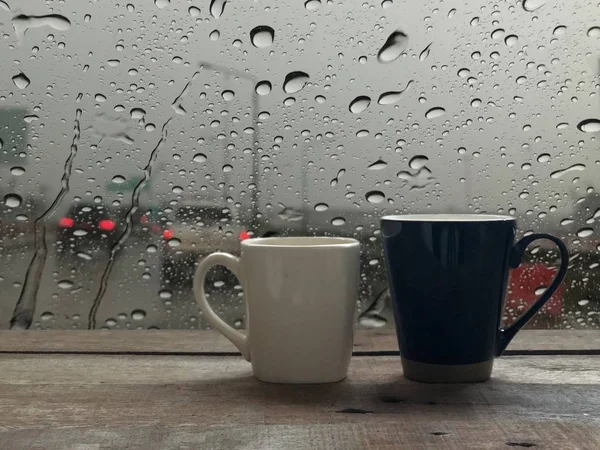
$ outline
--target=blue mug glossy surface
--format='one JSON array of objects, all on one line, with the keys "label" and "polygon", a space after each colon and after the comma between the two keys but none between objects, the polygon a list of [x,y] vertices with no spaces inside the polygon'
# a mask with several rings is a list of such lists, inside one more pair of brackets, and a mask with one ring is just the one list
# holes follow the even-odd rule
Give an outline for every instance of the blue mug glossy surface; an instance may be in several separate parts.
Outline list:
[{"label": "blue mug glossy surface", "polygon": [[[410,379],[427,382],[467,382],[486,381],[491,375],[494,356],[500,356],[512,338],[550,298],[562,281],[567,271],[568,251],[562,240],[547,234],[529,234],[515,244],[516,220],[512,216],[431,214],[427,215],[386,216],[381,219],[381,230],[397,333],[404,373]],[[503,331],[500,327],[510,268],[518,267],[526,247],[536,239],[549,239],[559,247],[561,264],[553,280],[535,303],[512,325]]]}]

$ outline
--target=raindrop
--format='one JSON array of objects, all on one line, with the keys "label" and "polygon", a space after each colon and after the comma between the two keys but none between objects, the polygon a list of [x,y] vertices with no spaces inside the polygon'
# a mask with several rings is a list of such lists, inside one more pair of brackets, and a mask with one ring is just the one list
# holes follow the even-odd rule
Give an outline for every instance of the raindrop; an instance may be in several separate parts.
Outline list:
[{"label": "raindrop", "polygon": [[326,99],[325,97],[321,95],[317,95],[315,98],[315,101],[320,104],[321,104],[325,103]]},{"label": "raindrop", "polygon": [[135,120],[141,120],[145,116],[146,112],[144,109],[140,108],[132,108],[130,112],[130,117]]},{"label": "raindrop", "polygon": [[43,321],[49,321],[54,319],[55,317],[53,313],[48,311],[41,313],[40,319]]},{"label": "raindrop", "polygon": [[470,24],[472,26],[477,26],[479,24],[480,20],[481,19],[477,16],[476,16],[471,19]]},{"label": "raindrop", "polygon": [[491,34],[492,39],[500,39],[505,34],[505,30],[501,28],[497,28],[499,29],[494,30]]},{"label": "raindrop", "polygon": [[73,287],[73,282],[69,280],[62,280],[58,282],[58,287],[62,289],[69,289]]},{"label": "raindrop", "polygon": [[16,34],[19,39],[24,36],[28,29],[33,28],[37,28],[47,26],[58,31],[65,31],[69,29],[72,23],[65,17],[57,14],[38,16],[20,14],[12,18],[12,23]]},{"label": "raindrop", "polygon": [[581,238],[584,238],[589,236],[593,234],[594,231],[593,228],[583,228],[577,231],[577,236]]},{"label": "raindrop", "polygon": [[20,176],[24,174],[25,172],[25,168],[20,166],[15,166],[10,169],[10,173],[15,176]]},{"label": "raindrop", "polygon": [[476,107],[475,108],[480,106],[482,102],[481,103],[481,99],[476,98],[472,100],[470,104],[471,104],[472,107]]},{"label": "raindrop", "polygon": [[551,155],[547,153],[543,153],[538,156],[537,161],[541,163],[546,163],[550,161],[551,159]]},{"label": "raindrop", "polygon": [[95,100],[98,102],[105,102],[107,98],[103,94],[97,93],[95,96]]},{"label": "raindrop", "polygon": [[19,206],[21,204],[22,200],[21,196],[17,194],[6,194],[4,198],[4,205],[10,208],[15,208]]},{"label": "raindrop", "polygon": [[590,133],[595,133],[600,131],[600,120],[598,119],[588,119],[581,121],[577,126],[578,129],[583,132]]},{"label": "raindrop", "polygon": [[582,299],[578,301],[578,305],[583,306],[587,305],[589,302],[589,300],[587,299]]},{"label": "raindrop", "polygon": [[385,199],[385,195],[383,192],[379,191],[371,191],[366,194],[366,200],[370,203],[374,204],[378,204],[384,201]]},{"label": "raindrop", "polygon": [[223,164],[222,171],[225,173],[230,173],[233,169],[232,165],[226,164],[224,166]]},{"label": "raindrop", "polygon": [[378,53],[377,58],[380,63],[389,63],[395,60],[403,53],[406,48],[408,44],[409,39],[407,35],[403,32],[399,30],[396,30],[389,36],[384,44],[381,48]]},{"label": "raindrop", "polygon": [[233,91],[229,90],[226,90],[222,92],[222,98],[226,101],[230,101],[235,97],[235,93]]},{"label": "raindrop", "polygon": [[207,160],[207,156],[203,153],[198,153],[193,156],[193,161],[196,162],[201,163],[206,161]]},{"label": "raindrop", "polygon": [[419,58],[419,60],[422,61],[426,59],[429,55],[430,54],[430,50],[432,43],[431,43],[420,53]]},{"label": "raindrop", "polygon": [[22,72],[12,77],[12,80],[15,86],[20,89],[24,89],[28,87],[30,83],[30,79],[23,73]]},{"label": "raindrop", "polygon": [[586,169],[586,166],[583,164],[575,164],[567,168],[555,171],[550,174],[551,178],[556,179],[560,178],[564,175],[570,172],[577,171],[582,171]]},{"label": "raindrop", "polygon": [[390,8],[393,4],[393,0],[383,0],[381,4],[382,8],[387,9],[385,8]]},{"label": "raindrop", "polygon": [[167,243],[168,243],[169,247],[175,248],[180,246],[181,245],[181,241],[177,238],[173,238],[169,239]]},{"label": "raindrop", "polygon": [[261,111],[258,116],[260,120],[266,120],[270,117],[270,113],[266,111]]},{"label": "raindrop", "polygon": [[366,96],[358,96],[350,103],[349,108],[350,111],[357,114],[363,112],[370,105],[371,99],[370,97]]},{"label": "raindrop", "polygon": [[560,26],[555,27],[553,31],[553,35],[558,36],[563,35],[566,33],[567,29],[567,27],[563,25],[558,25]]},{"label": "raindrop", "polygon": [[74,236],[75,236],[79,237],[87,235],[89,233],[86,230],[82,229],[77,229],[73,232]]},{"label": "raindrop", "polygon": [[543,294],[546,291],[547,287],[545,286],[541,286],[537,288],[536,288],[534,292],[534,294],[538,296]]},{"label": "raindrop", "polygon": [[321,1],[319,0],[307,0],[304,4],[304,5],[307,10],[312,11],[317,10],[321,5]]},{"label": "raindrop", "polygon": [[395,104],[400,100],[403,93],[408,90],[411,84],[412,84],[412,80],[407,83],[407,84],[404,90],[400,91],[391,91],[381,94],[378,100],[378,104],[383,105]]},{"label": "raindrop", "polygon": [[435,107],[430,109],[425,113],[425,117],[428,119],[432,119],[437,118],[445,114],[445,109],[441,107]]},{"label": "raindrop", "polygon": [[209,35],[209,39],[213,41],[215,41],[219,39],[220,38],[220,34],[219,30],[215,29]]},{"label": "raindrop", "polygon": [[115,175],[112,179],[111,181],[116,184],[121,184],[125,182],[126,181],[125,177],[124,177],[120,175]]},{"label": "raindrop", "polygon": [[331,220],[331,224],[335,226],[341,226],[345,224],[346,222],[346,220],[342,217],[336,217]]},{"label": "raindrop", "polygon": [[324,203],[319,203],[314,206],[315,211],[320,212],[322,212],[328,210],[329,208],[328,204]]},{"label": "raindrop", "polygon": [[251,41],[254,46],[258,48],[265,48],[269,47],[273,44],[274,38],[274,31],[271,27],[263,25],[264,26],[257,26],[251,30],[250,35]]},{"label": "raindrop", "polygon": [[378,160],[367,166],[368,170],[372,170],[375,171],[384,169],[387,167],[387,163],[381,159],[378,159]]},{"label": "raindrop", "polygon": [[162,9],[166,7],[170,4],[170,0],[154,0],[155,5],[160,9]]},{"label": "raindrop", "polygon": [[213,17],[217,19],[223,14],[225,6],[227,2],[227,0],[211,0],[210,7],[210,13]]},{"label": "raindrop", "polygon": [[464,78],[468,77],[470,74],[470,70],[467,68],[462,68],[458,70],[457,74],[459,77]]},{"label": "raindrop", "polygon": [[92,259],[92,257],[90,254],[83,252],[78,252],[76,256],[84,260],[88,261]]},{"label": "raindrop", "polygon": [[595,26],[588,29],[587,34],[588,37],[600,37],[600,27],[596,26]]},{"label": "raindrop", "polygon": [[359,130],[356,134],[356,136],[360,138],[365,137],[367,137],[369,135],[369,131],[365,129],[361,130]]},{"label": "raindrop", "polygon": [[294,97],[289,97],[285,99],[284,100],[283,104],[286,106],[290,106],[294,104],[296,100]]},{"label": "raindrop", "polygon": [[545,4],[547,0],[523,0],[522,5],[525,10],[530,12],[535,10],[539,8]]},{"label": "raindrop", "polygon": [[145,311],[140,309],[135,309],[137,310],[133,310],[131,314],[132,319],[136,321],[140,321],[144,319],[146,317],[146,313]]},{"label": "raindrop", "polygon": [[518,36],[513,34],[512,35],[508,35],[504,40],[505,44],[508,46],[514,46],[518,41]]},{"label": "raindrop", "polygon": [[167,300],[171,298],[172,296],[172,291],[171,291],[167,289],[162,289],[164,290],[160,290],[158,294],[160,299]]},{"label": "raindrop", "polygon": [[559,130],[568,128],[569,123],[560,123],[556,125],[556,128],[559,129]]},{"label": "raindrop", "polygon": [[270,93],[272,89],[272,84],[268,81],[264,80],[257,83],[255,90],[259,95],[266,95]]},{"label": "raindrop", "polygon": [[426,156],[422,155],[417,155],[413,157],[412,157],[409,162],[409,167],[412,169],[418,170],[422,168],[426,165],[429,160]]},{"label": "raindrop", "polygon": [[298,92],[304,88],[309,79],[309,75],[307,73],[300,71],[296,71],[290,73],[286,75],[283,85],[283,89],[285,93],[292,94]]},{"label": "raindrop", "polygon": [[115,67],[119,65],[120,64],[120,60],[118,59],[109,59],[107,62],[110,67]]},{"label": "raindrop", "polygon": [[200,16],[201,10],[198,8],[194,6],[192,6],[188,8],[188,13],[189,13],[191,17],[195,18]]},{"label": "raindrop", "polygon": [[155,130],[156,128],[155,124],[151,123],[147,123],[149,124],[146,124],[145,129],[147,132],[151,132]]},{"label": "raindrop", "polygon": [[156,253],[158,249],[156,245],[151,244],[147,246],[146,251],[151,254]]}]

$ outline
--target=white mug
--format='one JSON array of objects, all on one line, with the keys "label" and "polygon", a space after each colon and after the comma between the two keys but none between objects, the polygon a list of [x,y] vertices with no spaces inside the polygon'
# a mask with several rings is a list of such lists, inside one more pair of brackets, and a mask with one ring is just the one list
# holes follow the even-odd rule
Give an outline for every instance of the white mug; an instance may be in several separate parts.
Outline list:
[{"label": "white mug", "polygon": [[[275,237],[243,240],[241,246],[241,258],[225,253],[213,253],[201,261],[194,276],[194,289],[196,300],[207,321],[234,344],[252,365],[254,375],[261,381],[280,383],[324,383],[340,381],[346,377],[352,351],[359,278],[359,242],[350,238],[324,237]],[[243,286],[246,302],[246,335],[232,328],[219,318],[207,302],[204,290],[205,277],[209,269],[216,265],[223,265],[235,274]]]}]

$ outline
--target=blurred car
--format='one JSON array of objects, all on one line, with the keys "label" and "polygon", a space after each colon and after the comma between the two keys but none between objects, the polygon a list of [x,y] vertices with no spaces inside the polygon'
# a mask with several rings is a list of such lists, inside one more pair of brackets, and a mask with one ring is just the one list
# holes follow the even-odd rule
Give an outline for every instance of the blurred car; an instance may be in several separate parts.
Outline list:
[{"label": "blurred car", "polygon": [[69,209],[66,215],[58,220],[57,229],[57,245],[60,256],[82,253],[89,254],[99,252],[109,254],[111,249],[117,242],[124,230],[124,226],[119,221],[116,212],[111,210],[103,204],[83,203],[75,203]]},{"label": "blurred car", "polygon": [[[226,252],[240,255],[240,241],[249,237],[249,233],[244,228],[234,217],[230,209],[219,205],[191,202],[179,205],[175,211],[172,220],[168,221],[163,231],[163,242],[161,246],[161,279],[164,285],[172,287],[188,286],[192,284],[192,279],[198,260],[216,251]],[[235,277],[223,267],[217,266],[209,273],[207,278],[208,282],[225,281],[232,281]]]}]

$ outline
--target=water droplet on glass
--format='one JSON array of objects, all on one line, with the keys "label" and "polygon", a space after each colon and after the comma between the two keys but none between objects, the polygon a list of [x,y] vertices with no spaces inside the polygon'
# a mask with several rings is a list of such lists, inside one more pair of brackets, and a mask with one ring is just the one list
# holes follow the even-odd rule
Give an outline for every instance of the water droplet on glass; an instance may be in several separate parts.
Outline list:
[{"label": "water droplet on glass", "polygon": [[518,41],[518,36],[513,34],[506,36],[506,39],[505,37],[504,41],[507,46],[514,46]]},{"label": "water droplet on glass", "polygon": [[76,229],[73,233],[74,235],[79,237],[87,235],[89,233],[86,230],[82,229]]},{"label": "water droplet on glass", "polygon": [[205,154],[201,153],[198,153],[193,156],[193,161],[196,162],[201,163],[206,161],[207,160],[207,156]]},{"label": "water droplet on glass", "polygon": [[551,155],[547,153],[543,153],[538,156],[537,161],[541,163],[545,163],[550,161],[551,159]]},{"label": "water droplet on glass", "polygon": [[235,93],[233,91],[229,90],[226,90],[222,92],[222,98],[226,101],[231,101],[235,97]]},{"label": "water droplet on glass", "polygon": [[154,4],[160,9],[162,9],[166,7],[170,4],[170,0],[154,0]]},{"label": "water droplet on glass", "polygon": [[368,170],[373,170],[373,171],[385,169],[387,167],[387,163],[381,159],[378,159],[378,160],[367,166]]},{"label": "water droplet on glass", "polygon": [[158,249],[156,245],[151,244],[147,246],[146,249],[147,252],[152,254],[157,252]]},{"label": "water droplet on glass", "polygon": [[441,107],[435,107],[430,109],[425,113],[425,117],[428,119],[432,119],[437,118],[445,114],[445,109]]},{"label": "water droplet on glass", "polygon": [[95,96],[95,100],[98,102],[105,102],[107,98],[103,94],[97,93]]},{"label": "water droplet on glass", "polygon": [[53,313],[48,311],[41,313],[40,319],[43,321],[49,321],[54,319],[55,317]]},{"label": "water droplet on glass", "polygon": [[537,288],[536,288],[534,292],[535,295],[539,296],[543,294],[546,291],[547,287],[545,286],[541,286]]},{"label": "water droplet on glass", "polygon": [[522,5],[525,10],[530,12],[535,10],[539,8],[545,4],[547,0],[522,0]]},{"label": "water droplet on glass", "polygon": [[255,90],[259,95],[266,95],[270,93],[272,89],[272,84],[268,81],[264,80],[257,83]]},{"label": "water droplet on glass", "polygon": [[146,317],[146,313],[145,311],[140,309],[135,309],[137,310],[133,310],[131,314],[131,318],[136,321],[140,321],[144,319]]},{"label": "water droplet on glass", "polygon": [[419,60],[422,61],[426,59],[429,55],[430,54],[430,50],[432,43],[431,43],[420,53],[419,58]]},{"label": "water droplet on glass", "polygon": [[586,166],[583,164],[575,164],[567,168],[555,171],[550,174],[551,178],[556,179],[560,178],[564,175],[570,172],[577,171],[582,171],[586,169]]},{"label": "water droplet on glass", "polygon": [[369,203],[376,204],[383,202],[385,199],[385,195],[383,192],[374,190],[376,191],[371,191],[366,194],[366,199]]},{"label": "water droplet on glass", "polygon": [[462,68],[458,70],[457,74],[459,77],[464,78],[468,77],[470,74],[470,70],[467,68]]},{"label": "water droplet on glass", "polygon": [[211,0],[210,5],[210,13],[213,17],[217,19],[223,14],[227,0]]},{"label": "water droplet on glass", "polygon": [[583,228],[577,231],[577,236],[581,238],[584,238],[589,236],[593,234],[594,230],[593,228]]},{"label": "water droplet on glass", "polygon": [[358,96],[350,103],[349,108],[350,111],[357,114],[363,112],[370,105],[371,99],[370,97],[366,96]]},{"label": "water droplet on glass", "polygon": [[167,243],[168,243],[169,247],[175,248],[180,246],[181,245],[181,241],[177,238],[173,238],[169,239]]},{"label": "water droplet on glass", "polygon": [[389,7],[393,6],[393,0],[383,0],[381,4],[382,8],[386,9],[387,8],[391,8]]},{"label": "water droplet on glass", "polygon": [[587,34],[588,37],[600,37],[600,27],[596,26],[595,26],[588,29]]},{"label": "water droplet on glass", "polygon": [[212,41],[216,41],[220,38],[220,34],[219,30],[215,29],[209,35],[209,39]]},{"label": "water droplet on glass", "polygon": [[200,16],[201,10],[198,8],[194,6],[192,6],[188,8],[188,13],[189,13],[191,17],[195,18]]},{"label": "water droplet on glass", "polygon": [[345,224],[346,222],[346,220],[342,217],[336,217],[331,220],[331,224],[335,226],[341,226]]},{"label": "water droplet on glass", "polygon": [[470,104],[471,104],[472,107],[476,107],[475,108],[480,106],[482,102],[481,103],[481,99],[476,98],[472,100]]},{"label": "water droplet on glass", "polygon": [[28,87],[30,83],[30,79],[23,73],[22,72],[12,77],[12,80],[15,86],[20,89],[24,89]]},{"label": "water droplet on glass", "polygon": [[595,133],[600,131],[600,120],[598,119],[588,119],[581,121],[577,126],[578,129],[583,132],[590,133]]},{"label": "water droplet on glass", "polygon": [[413,157],[412,157],[409,162],[409,167],[412,169],[418,170],[422,168],[426,165],[429,160],[426,156],[422,155],[417,155]]},{"label": "water droplet on glass", "polygon": [[271,27],[264,25],[255,27],[251,30],[250,35],[251,41],[254,46],[258,48],[265,48],[269,47],[273,44],[274,38],[274,31]]},{"label": "water droplet on glass", "polygon": [[92,259],[92,257],[90,254],[83,252],[78,252],[76,256],[84,260],[88,261]]},{"label": "water droplet on glass", "polygon": [[505,34],[505,30],[501,28],[499,28],[492,31],[491,35],[492,39],[500,39]]},{"label": "water droplet on glass", "polygon": [[587,305],[589,302],[589,300],[587,299],[582,299],[578,301],[578,305],[583,306]]},{"label": "water droplet on glass", "polygon": [[329,206],[325,203],[319,203],[314,206],[315,211],[321,212],[325,211],[329,209]]},{"label": "water droplet on glass", "polygon": [[120,175],[115,175],[112,179],[111,181],[116,184],[121,184],[125,182],[126,181],[125,177],[124,177]]},{"label": "water droplet on glass", "polygon": [[10,208],[15,208],[19,206],[21,204],[22,200],[21,196],[17,194],[6,194],[4,198],[4,205]]},{"label": "water droplet on glass", "polygon": [[130,117],[135,120],[141,120],[145,116],[146,112],[144,109],[140,108],[132,108],[130,112]]},{"label": "water droplet on glass", "polygon": [[307,0],[304,4],[304,5],[307,10],[312,11],[317,10],[321,5],[321,1],[319,0]]},{"label": "water droplet on glass", "polygon": [[62,280],[58,282],[58,287],[62,289],[69,289],[73,287],[73,282],[69,280]]},{"label": "water droplet on glass", "polygon": [[309,79],[309,75],[307,73],[300,71],[296,71],[290,73],[286,75],[283,85],[283,89],[285,93],[292,94],[298,92],[304,88]]},{"label": "water droplet on glass", "polygon": [[25,172],[25,168],[20,166],[15,166],[10,169],[10,173],[15,176],[20,176],[24,174]]},{"label": "water droplet on glass", "polygon": [[171,291],[167,289],[162,289],[164,290],[160,290],[158,294],[160,299],[167,300],[171,298],[172,296],[172,291]]},{"label": "water droplet on glass", "polygon": [[555,27],[553,31],[553,35],[558,36],[563,35],[566,33],[567,29],[567,27],[563,25],[558,25],[560,26]]},{"label": "water droplet on glass", "polygon": [[369,135],[369,131],[364,129],[363,130],[359,130],[356,134],[356,136],[360,138],[365,137],[367,137]]},{"label": "water droplet on glass", "polygon": [[224,166],[223,164],[222,170],[224,173],[228,173],[232,171],[233,169],[232,165],[226,164]]},{"label": "water droplet on glass", "polygon": [[378,104],[383,105],[396,104],[401,98],[402,94],[408,90],[412,83],[412,80],[407,83],[407,84],[404,90],[400,91],[391,91],[381,94],[378,100]]},{"label": "water droplet on glass", "polygon": [[408,45],[409,38],[405,33],[399,30],[396,30],[389,36],[384,44],[381,48],[378,53],[377,58],[380,63],[388,63],[392,62],[398,58],[404,51]]}]

